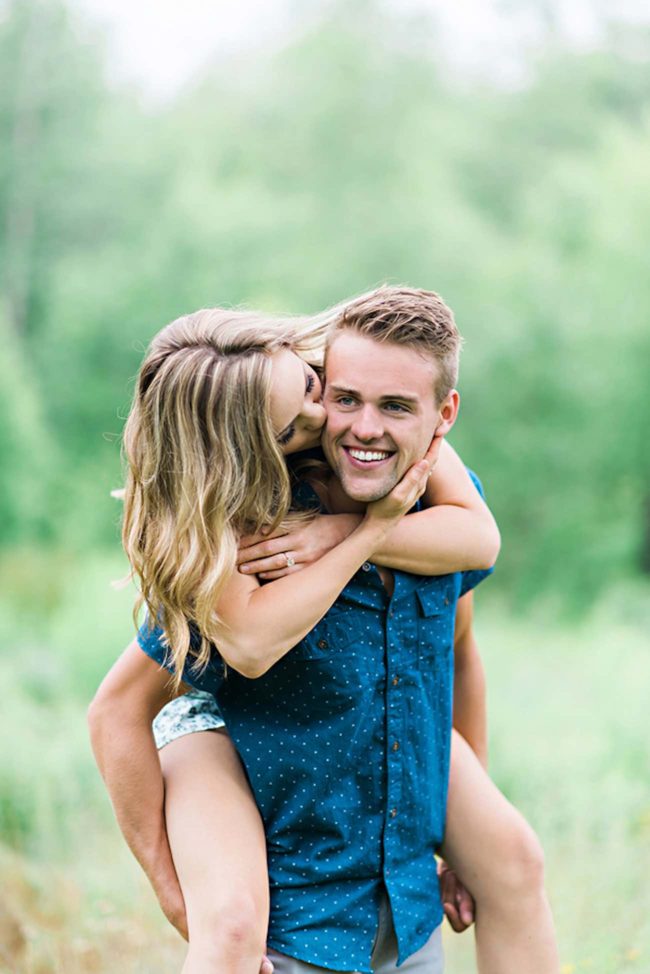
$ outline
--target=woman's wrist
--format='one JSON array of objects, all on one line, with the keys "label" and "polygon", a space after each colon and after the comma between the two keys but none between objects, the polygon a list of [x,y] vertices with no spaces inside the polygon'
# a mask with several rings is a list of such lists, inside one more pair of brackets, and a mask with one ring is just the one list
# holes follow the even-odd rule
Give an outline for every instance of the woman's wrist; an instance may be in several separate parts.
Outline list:
[{"label": "woman's wrist", "polygon": [[384,541],[400,518],[398,517],[387,518],[378,516],[371,512],[367,511],[355,532],[363,532],[364,537],[371,546],[370,550],[367,554],[372,554]]},{"label": "woman's wrist", "polygon": [[336,537],[336,545],[345,540],[363,523],[364,515],[348,513],[349,514],[326,515],[329,521],[333,523],[335,527]]}]

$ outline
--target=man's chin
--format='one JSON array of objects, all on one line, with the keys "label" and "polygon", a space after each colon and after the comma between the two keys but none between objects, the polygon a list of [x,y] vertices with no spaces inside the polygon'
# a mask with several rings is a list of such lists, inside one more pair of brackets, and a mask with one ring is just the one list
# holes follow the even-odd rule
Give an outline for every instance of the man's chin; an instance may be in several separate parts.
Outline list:
[{"label": "man's chin", "polygon": [[368,504],[381,499],[393,489],[394,483],[385,483],[359,482],[353,479],[347,478],[342,478],[341,483],[345,493],[350,499],[359,503]]}]

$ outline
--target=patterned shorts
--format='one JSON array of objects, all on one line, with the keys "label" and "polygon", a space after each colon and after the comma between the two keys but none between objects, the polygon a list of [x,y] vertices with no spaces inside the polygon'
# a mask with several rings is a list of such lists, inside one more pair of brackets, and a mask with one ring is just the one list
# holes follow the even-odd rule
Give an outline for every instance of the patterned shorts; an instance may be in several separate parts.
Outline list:
[{"label": "patterned shorts", "polygon": [[216,701],[213,695],[205,692],[197,691],[192,691],[173,700],[162,709],[153,721],[153,729],[156,745],[159,750],[172,741],[185,735],[201,731],[219,729],[225,726],[224,722],[219,712]]}]

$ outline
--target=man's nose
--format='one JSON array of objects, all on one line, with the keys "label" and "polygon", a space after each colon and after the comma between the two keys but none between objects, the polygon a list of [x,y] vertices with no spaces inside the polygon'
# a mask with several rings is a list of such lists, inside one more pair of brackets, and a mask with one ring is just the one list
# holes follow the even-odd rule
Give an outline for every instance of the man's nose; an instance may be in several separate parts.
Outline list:
[{"label": "man's nose", "polygon": [[384,432],[381,417],[375,409],[371,406],[367,405],[360,410],[356,415],[353,423],[351,429],[353,436],[362,441],[366,442],[381,438]]}]

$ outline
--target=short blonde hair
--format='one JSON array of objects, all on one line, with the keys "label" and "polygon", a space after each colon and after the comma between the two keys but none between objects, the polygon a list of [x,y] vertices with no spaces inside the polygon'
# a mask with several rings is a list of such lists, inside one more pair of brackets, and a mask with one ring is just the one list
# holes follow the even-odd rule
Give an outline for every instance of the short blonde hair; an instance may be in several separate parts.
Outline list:
[{"label": "short blonde hair", "polygon": [[435,394],[439,405],[457,384],[461,338],[456,326],[453,313],[440,296],[435,292],[401,286],[389,286],[385,285],[354,300],[343,306],[329,333],[328,344],[332,342],[341,330],[351,330],[378,341],[408,346],[434,358],[438,366]]}]

